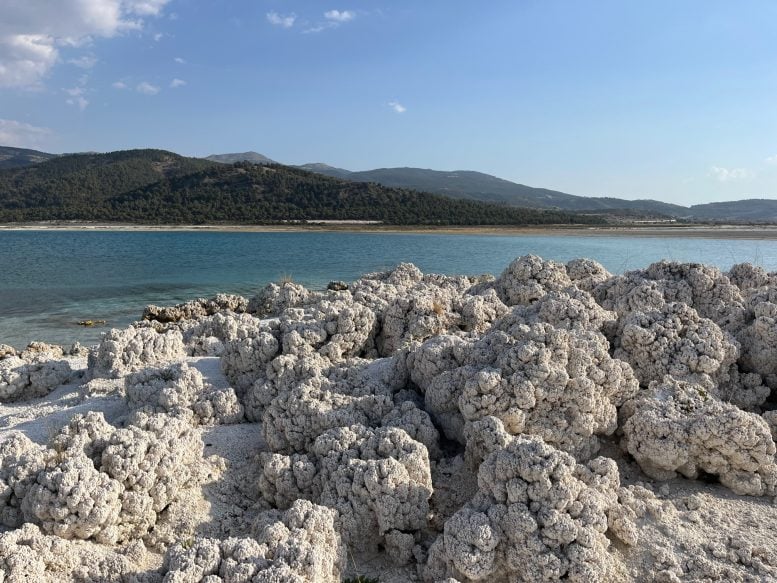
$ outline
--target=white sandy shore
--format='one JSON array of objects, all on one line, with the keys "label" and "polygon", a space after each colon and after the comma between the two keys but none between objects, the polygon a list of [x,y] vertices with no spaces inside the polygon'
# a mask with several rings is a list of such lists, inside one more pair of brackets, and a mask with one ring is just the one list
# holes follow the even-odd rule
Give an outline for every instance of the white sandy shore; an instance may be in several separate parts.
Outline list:
[{"label": "white sandy shore", "polygon": [[335,223],[300,225],[227,225],[218,224],[196,225],[149,225],[106,223],[49,222],[0,224],[0,231],[91,231],[144,232],[257,232],[265,233],[282,232],[339,232],[358,233],[472,235],[515,236],[604,236],[670,238],[675,237],[692,238],[757,240],[762,239],[777,239],[777,226],[726,225],[660,226],[556,226],[530,227],[492,226],[443,227],[383,226],[357,221],[342,221]]}]

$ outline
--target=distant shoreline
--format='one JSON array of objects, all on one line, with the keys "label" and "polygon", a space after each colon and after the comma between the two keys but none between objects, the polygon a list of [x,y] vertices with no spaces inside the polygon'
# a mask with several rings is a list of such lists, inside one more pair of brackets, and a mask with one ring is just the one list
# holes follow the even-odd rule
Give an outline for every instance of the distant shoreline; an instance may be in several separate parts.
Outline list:
[{"label": "distant shoreline", "polygon": [[68,222],[39,222],[35,223],[0,223],[0,231],[62,231],[125,232],[267,232],[333,232],[379,234],[422,234],[508,236],[603,236],[669,238],[674,237],[720,239],[777,239],[777,226],[754,226],[732,225],[708,226],[565,226],[446,226],[442,227],[426,226],[387,226],[357,222],[346,222],[334,224],[284,225],[234,225],[218,224],[196,225],[156,225]]}]

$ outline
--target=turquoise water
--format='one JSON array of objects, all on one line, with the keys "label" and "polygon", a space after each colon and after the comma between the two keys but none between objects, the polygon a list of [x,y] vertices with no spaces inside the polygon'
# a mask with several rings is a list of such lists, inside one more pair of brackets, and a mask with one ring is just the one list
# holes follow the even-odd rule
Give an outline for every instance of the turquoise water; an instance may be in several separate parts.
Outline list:
[{"label": "turquoise water", "polygon": [[120,327],[138,318],[147,303],[172,304],[221,292],[237,293],[250,296],[267,283],[285,276],[312,288],[322,288],[331,280],[352,280],[367,272],[386,269],[402,261],[412,261],[425,272],[479,274],[500,272],[515,257],[529,253],[561,261],[579,257],[591,257],[615,272],[638,268],[663,258],[708,263],[727,269],[733,264],[747,260],[771,270],[777,269],[777,241],[716,240],[685,238],[637,238],[594,236],[487,236],[420,234],[325,233],[267,233],[0,231],[0,342],[22,347],[33,340],[61,343],[95,343],[106,327],[87,329],[77,325],[78,320],[107,320],[107,327]]}]

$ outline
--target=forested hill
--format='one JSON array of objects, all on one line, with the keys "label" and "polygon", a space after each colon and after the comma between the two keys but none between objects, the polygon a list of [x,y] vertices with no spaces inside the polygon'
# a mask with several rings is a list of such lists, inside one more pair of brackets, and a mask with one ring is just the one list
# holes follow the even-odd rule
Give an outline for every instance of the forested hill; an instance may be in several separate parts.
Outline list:
[{"label": "forested hill", "polygon": [[287,221],[347,219],[381,221],[387,224],[468,225],[601,223],[601,219],[562,212],[517,208],[449,198],[403,189],[384,187],[374,183],[344,181],[285,166],[242,163],[228,165],[184,158],[168,152],[153,150],[142,150],[99,155],[65,156],[24,169],[0,171],[0,221],[75,220],[115,221],[154,224],[211,223],[277,223]]},{"label": "forested hill", "polygon": [[57,155],[35,150],[4,146],[0,146],[0,169],[4,169],[19,168],[33,165],[56,157]]},{"label": "forested hill", "polygon": [[131,150],[102,154],[73,154],[60,156],[31,166],[0,171],[0,205],[7,220],[9,210],[16,209],[24,216],[24,209],[49,209],[53,212],[60,212],[65,209],[83,208],[85,213],[93,206],[99,206],[104,199],[147,186],[165,178],[190,174],[215,165],[215,163],[193,158],[187,158],[162,150]]}]

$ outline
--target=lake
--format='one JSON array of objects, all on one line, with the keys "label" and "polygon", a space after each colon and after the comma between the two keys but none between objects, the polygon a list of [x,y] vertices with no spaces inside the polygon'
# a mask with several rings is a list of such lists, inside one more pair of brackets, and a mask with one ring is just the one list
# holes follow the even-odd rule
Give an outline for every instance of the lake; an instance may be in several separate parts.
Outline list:
[{"label": "lake", "polygon": [[[353,280],[365,273],[387,269],[402,261],[414,262],[424,272],[477,274],[488,273],[499,274],[513,258],[529,253],[564,262],[577,257],[591,257],[617,273],[643,267],[662,258],[712,264],[726,270],[733,264],[746,261],[777,271],[777,241],[667,237],[653,238],[615,236],[508,236],[302,232],[105,232],[71,231],[0,231],[0,342],[22,347],[33,340],[57,343],[95,343],[107,328],[124,326],[141,316],[145,304],[172,304],[225,291],[250,296],[269,282],[288,277],[311,288],[323,288],[331,280]],[[77,325],[78,320],[107,320],[107,327],[85,328]]]}]

